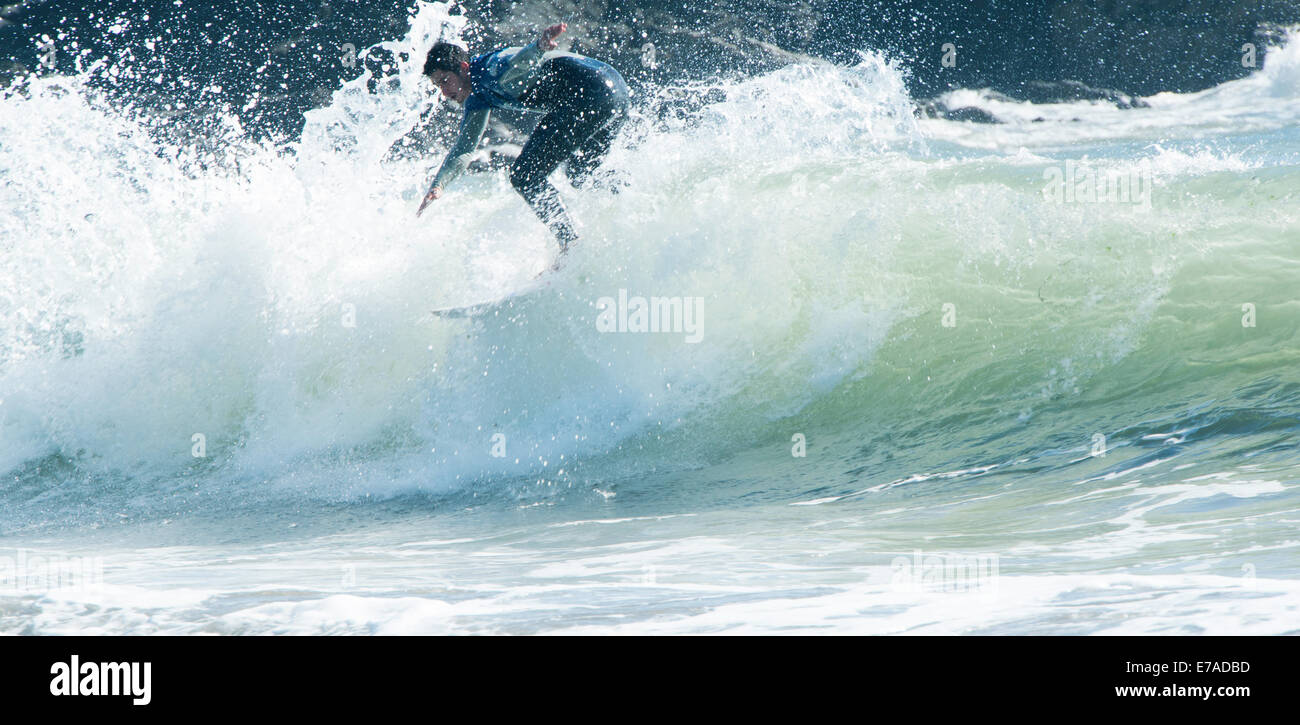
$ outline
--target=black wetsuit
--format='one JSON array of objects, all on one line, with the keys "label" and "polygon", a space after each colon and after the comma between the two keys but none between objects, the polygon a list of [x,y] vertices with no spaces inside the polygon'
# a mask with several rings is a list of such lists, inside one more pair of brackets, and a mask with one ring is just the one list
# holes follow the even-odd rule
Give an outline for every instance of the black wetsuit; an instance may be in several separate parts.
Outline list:
[{"label": "black wetsuit", "polygon": [[629,101],[628,87],[616,69],[595,59],[569,54],[542,54],[535,43],[522,49],[509,48],[476,57],[470,65],[472,95],[466,100],[460,135],[432,185],[442,187],[462,171],[482,137],[492,108],[503,108],[544,114],[511,169],[511,182],[555,236],[564,250],[577,236],[557,191],[547,178],[563,162],[573,185],[581,186],[600,163],[627,117]]}]

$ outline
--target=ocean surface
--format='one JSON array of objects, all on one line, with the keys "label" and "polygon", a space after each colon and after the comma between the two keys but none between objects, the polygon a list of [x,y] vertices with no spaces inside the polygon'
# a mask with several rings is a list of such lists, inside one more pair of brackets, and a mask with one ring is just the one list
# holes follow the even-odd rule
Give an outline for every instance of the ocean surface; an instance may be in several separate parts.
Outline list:
[{"label": "ocean surface", "polygon": [[[419,220],[413,212],[445,147],[407,144],[438,100],[419,74],[424,49],[465,22],[441,4],[421,4],[405,35],[384,43],[397,67],[344,83],[289,140],[249,135],[232,112],[197,128],[110,96],[85,72],[29,76],[0,97],[0,634],[518,634],[805,633],[922,634],[1297,634],[1300,620],[1300,33],[1284,34],[1249,76],[1194,93],[1158,93],[1127,109],[1101,101],[1035,104],[975,89],[950,92],[946,105],[982,109],[999,124],[924,118],[905,89],[907,69],[864,47],[856,64],[803,61],[760,76],[688,79],[637,94],[633,122],[607,162],[623,190],[562,188],[583,238],[549,288],[474,320],[439,319],[429,310],[510,293],[552,264],[555,244],[497,170],[467,176]],[[693,311],[689,329],[657,319],[637,332],[635,300]]]}]

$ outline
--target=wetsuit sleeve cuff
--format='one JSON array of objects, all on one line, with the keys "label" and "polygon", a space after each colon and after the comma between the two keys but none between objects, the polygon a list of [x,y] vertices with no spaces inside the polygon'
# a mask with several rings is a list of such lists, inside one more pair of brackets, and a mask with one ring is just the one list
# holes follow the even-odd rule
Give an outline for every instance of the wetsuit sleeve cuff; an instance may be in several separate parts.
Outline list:
[{"label": "wetsuit sleeve cuff", "polygon": [[521,48],[519,52],[512,58],[511,63],[512,68],[522,64],[531,67],[541,60],[543,53],[538,45],[536,39],[534,41]]}]

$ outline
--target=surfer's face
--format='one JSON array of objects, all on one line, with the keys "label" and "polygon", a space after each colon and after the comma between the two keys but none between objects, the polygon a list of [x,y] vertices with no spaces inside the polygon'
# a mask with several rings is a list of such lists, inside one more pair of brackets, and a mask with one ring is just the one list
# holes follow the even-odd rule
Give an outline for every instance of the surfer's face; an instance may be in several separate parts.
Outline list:
[{"label": "surfer's face", "polygon": [[436,70],[429,76],[434,85],[439,89],[446,98],[462,103],[468,98],[471,92],[468,74],[468,65],[463,63],[459,73],[442,70]]}]

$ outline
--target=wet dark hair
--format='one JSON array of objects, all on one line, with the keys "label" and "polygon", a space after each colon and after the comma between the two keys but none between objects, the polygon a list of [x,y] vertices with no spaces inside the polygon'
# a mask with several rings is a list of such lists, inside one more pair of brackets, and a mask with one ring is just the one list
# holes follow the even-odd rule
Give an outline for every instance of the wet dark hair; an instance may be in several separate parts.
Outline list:
[{"label": "wet dark hair", "polygon": [[468,52],[460,46],[445,41],[437,43],[429,50],[423,70],[423,74],[427,76],[439,70],[456,73],[460,72],[462,63],[467,63],[469,59]]}]

